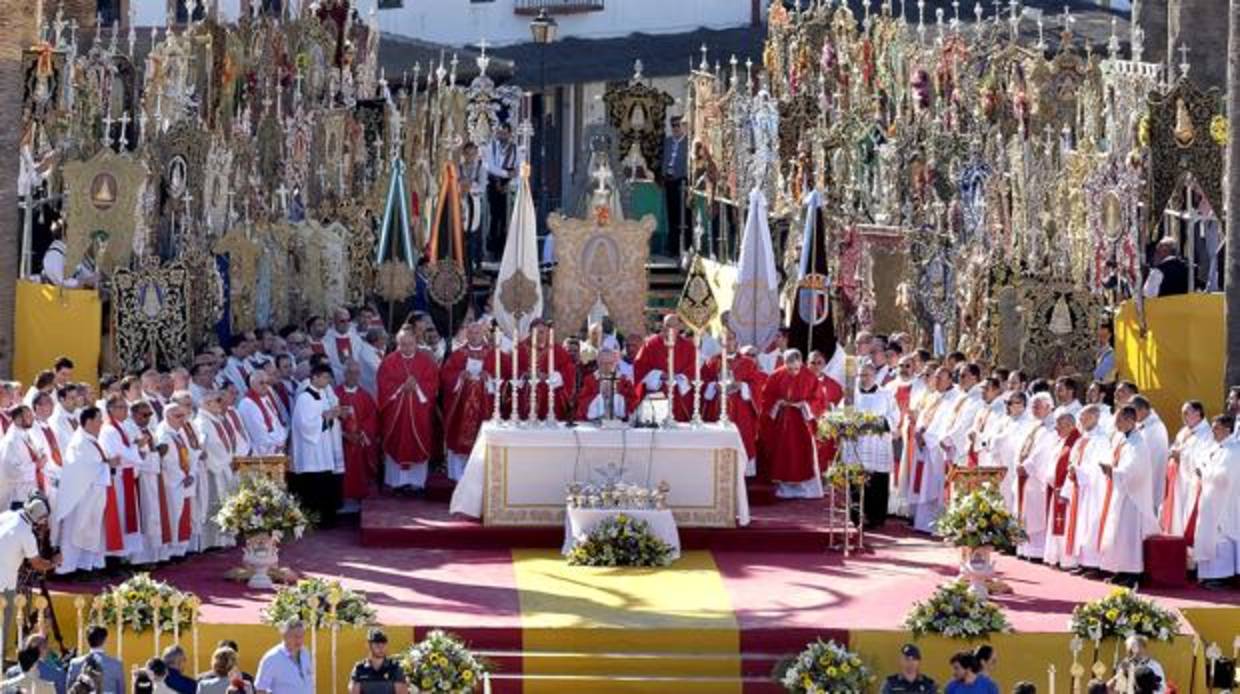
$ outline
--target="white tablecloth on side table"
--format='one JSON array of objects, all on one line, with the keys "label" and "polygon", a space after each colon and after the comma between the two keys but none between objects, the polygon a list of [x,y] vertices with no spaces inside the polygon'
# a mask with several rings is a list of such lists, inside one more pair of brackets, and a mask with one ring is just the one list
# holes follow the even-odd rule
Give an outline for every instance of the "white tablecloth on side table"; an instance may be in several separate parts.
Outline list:
[{"label": "white tablecloth on side table", "polygon": [[562,554],[567,555],[575,543],[576,537],[588,535],[603,520],[621,514],[648,523],[652,534],[670,546],[673,550],[672,559],[680,558],[680,542],[675,518],[670,509],[629,510],[615,509],[569,508],[567,512],[565,523],[565,539],[562,549]]},{"label": "white tablecloth on side table", "polygon": [[608,471],[623,470],[622,481],[651,488],[666,480],[670,486],[668,503],[680,527],[732,527],[749,524],[749,510],[744,476],[747,458],[741,437],[733,425],[704,425],[698,428],[654,429],[602,429],[588,425],[554,428],[523,428],[485,423],[451,500],[451,512],[482,519],[486,525],[546,526],[564,524],[566,487],[571,482],[603,484]]}]

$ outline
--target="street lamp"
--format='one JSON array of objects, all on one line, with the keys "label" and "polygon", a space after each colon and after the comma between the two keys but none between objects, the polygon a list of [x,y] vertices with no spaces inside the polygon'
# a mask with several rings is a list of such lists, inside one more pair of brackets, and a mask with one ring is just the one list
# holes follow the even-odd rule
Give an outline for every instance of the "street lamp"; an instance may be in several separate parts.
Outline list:
[{"label": "street lamp", "polygon": [[542,111],[539,126],[539,179],[540,183],[538,216],[540,225],[547,214],[546,205],[547,178],[546,173],[546,132],[547,102],[545,66],[546,60],[546,47],[556,40],[558,25],[556,20],[548,14],[546,8],[542,8],[529,25],[533,42],[541,46],[539,50],[540,62],[540,92],[542,96]]}]

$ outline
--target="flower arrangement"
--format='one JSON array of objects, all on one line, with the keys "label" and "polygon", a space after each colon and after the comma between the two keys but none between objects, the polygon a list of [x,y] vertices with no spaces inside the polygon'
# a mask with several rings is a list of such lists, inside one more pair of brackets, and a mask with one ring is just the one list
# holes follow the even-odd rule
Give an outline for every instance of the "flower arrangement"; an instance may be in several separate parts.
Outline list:
[{"label": "flower arrangement", "polygon": [[848,486],[857,487],[865,485],[868,474],[862,465],[857,463],[846,463],[836,460],[823,475],[824,484],[841,490]]},{"label": "flower arrangement", "polygon": [[567,485],[566,502],[568,508],[591,509],[659,510],[667,508],[667,496],[670,491],[670,486],[665,480],[654,489],[618,482],[601,485],[585,484],[574,482]]},{"label": "flower arrangement", "polygon": [[412,646],[401,661],[411,685],[419,692],[445,692],[449,694],[463,694],[474,692],[489,669],[488,665],[478,658],[457,638],[440,630],[430,632],[424,640]]},{"label": "flower arrangement", "polygon": [[1158,605],[1151,600],[1140,597],[1127,588],[1118,588],[1103,598],[1079,605],[1074,609],[1069,628],[1079,637],[1094,640],[1100,640],[1112,637],[1123,638],[1135,634],[1165,642],[1171,642],[1179,631],[1179,619],[1175,613]]},{"label": "flower arrangement", "polygon": [[673,548],[654,535],[647,522],[624,514],[620,513],[599,522],[586,536],[577,538],[568,555],[568,564],[575,566],[616,567],[662,567],[672,564]]},{"label": "flower arrangement", "polygon": [[882,435],[889,432],[887,420],[882,416],[848,407],[830,410],[818,419],[817,426],[818,437],[822,439],[832,439],[840,441],[854,441],[864,436],[871,435]]},{"label": "flower arrangement", "polygon": [[164,632],[174,632],[174,619],[179,622],[181,630],[191,627],[193,609],[191,605],[197,605],[198,599],[191,593],[181,591],[167,583],[152,579],[149,573],[138,573],[121,583],[99,594],[98,624],[114,628],[117,623],[118,597],[122,603],[120,609],[121,619],[126,627],[141,633],[153,628],[155,623],[155,602],[159,602],[159,631]]},{"label": "flower arrangement", "polygon": [[[375,623],[376,612],[364,595],[344,588],[338,581],[329,581],[319,578],[307,578],[279,589],[269,604],[262,610],[261,617],[264,623],[274,625],[282,624],[296,618],[308,625],[332,625],[330,598],[336,597],[335,625],[361,627]],[[317,598],[317,606],[311,607],[311,598]]]},{"label": "flower arrangement", "polygon": [[1229,135],[1228,121],[1223,115],[1217,115],[1212,118],[1209,128],[1211,136],[1217,145],[1222,146],[1226,146]]},{"label": "flower arrangement", "polygon": [[243,536],[269,532],[278,539],[285,533],[292,533],[296,538],[300,538],[310,520],[294,497],[269,479],[256,476],[245,476],[238,489],[228,497],[215,517],[215,522],[226,533]]},{"label": "flower arrangement", "polygon": [[859,694],[868,691],[874,678],[859,656],[833,641],[819,640],[808,645],[794,660],[780,666],[776,679],[787,691],[799,694]]},{"label": "flower arrangement", "polygon": [[909,629],[916,638],[926,634],[940,634],[950,638],[967,639],[983,638],[997,632],[1009,632],[1012,628],[1002,610],[996,605],[970,591],[967,582],[953,581],[939,587],[928,600],[914,604],[904,623],[905,628]]},{"label": "flower arrangement", "polygon": [[988,546],[1001,550],[1014,547],[1026,538],[1026,534],[1018,519],[1007,511],[1001,497],[988,482],[977,490],[954,497],[951,504],[937,522],[937,530],[948,541],[958,547],[978,548]]}]

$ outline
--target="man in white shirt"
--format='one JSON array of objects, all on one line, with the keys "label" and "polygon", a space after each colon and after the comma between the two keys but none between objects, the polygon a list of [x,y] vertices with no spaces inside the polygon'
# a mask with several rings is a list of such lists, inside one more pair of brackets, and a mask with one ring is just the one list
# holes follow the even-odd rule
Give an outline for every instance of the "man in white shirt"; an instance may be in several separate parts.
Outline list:
[{"label": "man in white shirt", "polygon": [[56,486],[64,463],[64,452],[68,444],[68,439],[61,439],[52,424],[51,417],[54,411],[54,400],[49,394],[43,393],[36,396],[32,407],[35,421],[30,433],[35,447],[45,457],[42,466],[36,468],[36,482],[40,491],[48,497],[49,503],[54,506]]},{"label": "man in white shirt", "polygon": [[500,123],[494,132],[494,137],[488,145],[485,164],[488,179],[487,190],[488,211],[490,220],[487,243],[487,252],[490,257],[499,257],[503,250],[509,220],[508,205],[510,197],[516,191],[511,184],[516,175],[519,162],[515,145],[511,139],[511,126],[507,123]]},{"label": "man in white shirt", "polygon": [[331,393],[332,374],[331,367],[325,364],[313,366],[308,386],[298,395],[294,409],[292,426],[292,487],[308,509],[315,512],[325,525],[332,524],[341,499],[340,479],[336,475],[343,474],[343,458],[337,458],[333,435],[340,412]]},{"label": "man in white shirt", "polygon": [[95,268],[95,256],[100,245],[106,245],[107,233],[100,231],[92,235],[92,243],[86,255],[81,260],[72,275],[65,276],[65,264],[67,248],[60,235],[59,228],[53,231],[55,238],[43,256],[41,277],[44,283],[66,288],[95,288],[100,278]]},{"label": "man in white shirt", "polygon": [[280,626],[282,642],[268,650],[260,660],[254,684],[257,694],[315,694],[315,667],[309,651],[305,646],[305,626],[300,620],[292,620]]},{"label": "man in white shirt", "polygon": [[1062,414],[1066,413],[1072,416],[1074,420],[1078,417],[1080,411],[1083,406],[1080,401],[1079,386],[1076,380],[1070,377],[1062,377],[1056,380],[1054,387],[1054,394],[1056,407],[1052,415],[1056,420]]},{"label": "man in white shirt", "polygon": [[81,389],[72,383],[57,391],[57,401],[50,419],[53,427],[60,441],[67,442],[71,439],[79,424],[75,413],[83,406]]},{"label": "man in white shirt", "polygon": [[1156,512],[1164,497],[1169,446],[1169,436],[1167,428],[1144,395],[1135,395],[1129,403],[1136,409],[1138,428],[1146,444],[1151,466],[1150,470],[1152,491],[1153,496],[1151,502]]},{"label": "man in white shirt", "polygon": [[14,633],[14,606],[19,571],[24,561],[28,561],[36,571],[47,571],[56,567],[60,561],[59,555],[49,559],[41,558],[35,532],[43,532],[48,522],[50,512],[46,499],[36,496],[26,500],[21,510],[16,510],[0,512],[0,593],[6,600],[3,616],[4,634]]},{"label": "man in white shirt", "polygon": [[220,376],[233,383],[240,389],[244,390],[248,385],[250,375],[255,371],[247,362],[251,354],[251,341],[243,334],[233,335],[230,345],[229,356]]}]

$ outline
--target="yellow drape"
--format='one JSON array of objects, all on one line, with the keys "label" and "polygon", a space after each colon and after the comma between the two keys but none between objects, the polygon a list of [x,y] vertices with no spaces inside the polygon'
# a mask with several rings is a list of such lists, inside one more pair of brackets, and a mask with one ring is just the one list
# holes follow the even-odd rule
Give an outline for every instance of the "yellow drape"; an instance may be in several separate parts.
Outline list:
[{"label": "yellow drape", "polygon": [[17,282],[15,324],[14,378],[29,386],[40,370],[50,368],[56,358],[64,354],[75,362],[75,380],[97,385],[101,350],[102,322],[102,304],[96,291],[67,289],[22,280]]},{"label": "yellow drape", "polygon": [[1221,293],[1184,295],[1146,300],[1145,307],[1147,332],[1142,335],[1134,301],[1124,302],[1115,321],[1115,347],[1119,378],[1133,381],[1149,399],[1171,431],[1178,428],[1180,406],[1188,399],[1201,399],[1210,414],[1217,414],[1222,408],[1225,388],[1224,379],[1225,350],[1224,299]]}]

